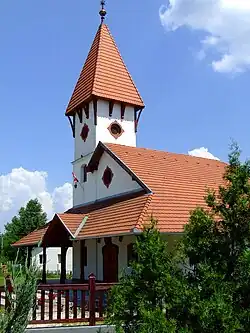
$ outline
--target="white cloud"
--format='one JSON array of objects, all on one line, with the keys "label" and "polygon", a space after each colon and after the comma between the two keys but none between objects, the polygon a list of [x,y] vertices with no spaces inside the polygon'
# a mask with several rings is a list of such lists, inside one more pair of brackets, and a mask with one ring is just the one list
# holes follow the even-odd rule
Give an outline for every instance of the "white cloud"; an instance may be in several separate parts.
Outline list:
[{"label": "white cloud", "polygon": [[216,157],[208,151],[208,149],[204,147],[200,147],[202,148],[197,148],[190,151],[188,151],[188,154],[192,156],[205,158],[210,159],[218,160],[220,159]]},{"label": "white cloud", "polygon": [[48,215],[49,220],[55,212],[62,212],[73,206],[72,205],[72,184],[66,183],[60,187],[56,187],[51,193],[47,189],[47,173],[42,171],[30,171],[23,168],[15,168],[8,174],[0,176],[0,230],[3,230],[3,225],[10,221],[13,216],[17,214],[19,209],[27,203],[31,199],[38,198],[44,210]]},{"label": "white cloud", "polygon": [[218,72],[241,72],[249,69],[250,65],[250,0],[168,0],[168,4],[161,7],[159,12],[161,21],[167,31],[174,31],[180,28],[186,27],[192,30],[200,31],[206,34],[200,41],[201,45],[197,58],[204,59],[207,54],[208,56],[209,50],[216,51],[218,58],[211,54],[214,58],[211,62],[213,69]]}]

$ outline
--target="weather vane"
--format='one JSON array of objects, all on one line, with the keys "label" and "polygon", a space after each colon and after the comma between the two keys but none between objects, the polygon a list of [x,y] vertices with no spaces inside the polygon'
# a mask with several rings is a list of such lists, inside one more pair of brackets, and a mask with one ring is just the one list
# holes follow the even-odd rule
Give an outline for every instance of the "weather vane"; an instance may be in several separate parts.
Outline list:
[{"label": "weather vane", "polygon": [[101,18],[101,22],[102,24],[104,20],[107,13],[105,9],[106,0],[105,2],[105,0],[101,0],[101,9],[99,13],[99,14]]}]

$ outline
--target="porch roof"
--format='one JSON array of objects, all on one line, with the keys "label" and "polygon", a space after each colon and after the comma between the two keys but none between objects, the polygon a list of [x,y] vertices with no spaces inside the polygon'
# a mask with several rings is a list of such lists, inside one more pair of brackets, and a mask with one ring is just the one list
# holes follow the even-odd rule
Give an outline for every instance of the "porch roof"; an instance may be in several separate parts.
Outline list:
[{"label": "porch roof", "polygon": [[98,238],[108,236],[122,235],[132,233],[133,229],[139,226],[144,219],[147,212],[147,208],[151,200],[152,195],[147,195],[142,192],[117,198],[113,198],[100,202],[71,209],[67,212],[63,214],[58,214],[63,224],[71,230],[75,232],[71,235],[76,239],[81,239],[94,237]]},{"label": "porch roof", "polygon": [[138,227],[144,219],[147,212],[147,208],[151,200],[152,196],[150,195],[141,195],[141,196],[126,200],[120,201],[103,208],[94,210],[88,214],[85,225],[80,229],[79,233],[76,238],[80,239],[83,238],[99,237],[121,235],[132,233],[134,228]]},{"label": "porch roof", "polygon": [[42,242],[44,236],[49,227],[50,223],[48,223],[42,228],[36,230],[25,236],[18,241],[11,245],[15,247],[29,246],[33,246],[37,245],[41,242]]},{"label": "porch roof", "polygon": [[119,235],[123,235],[132,233],[134,228],[140,228],[140,226],[146,218],[147,208],[153,196],[140,192],[118,198],[113,198],[100,202],[75,208],[73,208],[62,214],[55,214],[53,219],[45,228],[37,230],[26,236],[12,245],[16,247],[27,246],[34,246],[39,244],[47,246],[59,246],[63,236],[65,243],[73,239],[95,238]]}]

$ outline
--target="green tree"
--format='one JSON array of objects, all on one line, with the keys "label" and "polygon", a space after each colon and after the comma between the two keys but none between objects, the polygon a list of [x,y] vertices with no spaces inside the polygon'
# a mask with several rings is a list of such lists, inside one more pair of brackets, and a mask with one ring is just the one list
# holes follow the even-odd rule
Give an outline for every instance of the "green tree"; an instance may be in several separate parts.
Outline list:
[{"label": "green tree", "polygon": [[14,297],[9,293],[6,287],[6,296],[9,301],[9,305],[8,310],[2,311],[0,313],[0,333],[25,333],[30,317],[32,308],[35,306],[35,298],[37,289],[38,271],[36,267],[32,265],[29,267],[25,266],[16,266],[8,263],[8,271],[12,278],[13,291]]},{"label": "green tree", "polygon": [[186,277],[190,294],[195,301],[187,303],[188,319],[193,332],[250,332],[250,255],[249,251],[250,247],[250,162],[241,163],[239,147],[233,145],[224,177],[225,184],[219,188],[219,192],[210,191],[206,197],[207,209],[197,209],[192,213],[189,223],[186,227],[183,239],[183,255],[189,259],[191,268]]},{"label": "green tree", "polygon": [[[45,225],[47,218],[46,213],[43,212],[42,207],[38,200],[34,199],[29,201],[26,206],[20,209],[18,215],[13,217],[10,223],[5,225],[5,230],[3,234],[3,242],[2,257],[5,258],[5,261],[12,261],[16,260],[17,250],[10,245],[14,243],[31,232]],[[25,249],[20,249],[18,259],[18,261],[25,262],[26,251]]]},{"label": "green tree", "polygon": [[[234,144],[229,155],[229,163],[225,170],[224,185],[220,187],[218,191],[209,191],[205,199],[207,205],[206,209],[197,208],[191,215],[178,249],[173,255],[168,252],[166,245],[155,228],[155,223],[150,227],[145,229],[137,239],[135,248],[138,255],[138,261],[132,264],[132,275],[123,275],[120,282],[111,292],[110,303],[108,311],[108,322],[116,325],[118,332],[145,332],[212,333],[216,332],[227,333],[250,332],[250,181],[250,162],[240,163],[240,149]],[[180,270],[180,265],[186,269]]]},{"label": "green tree", "polygon": [[123,273],[119,284],[113,288],[109,299],[108,316],[108,324],[115,324],[118,332],[136,332],[140,333],[155,332],[175,332],[176,322],[171,318],[171,314],[166,315],[167,309],[171,309],[181,301],[177,291],[181,288],[182,284],[181,277],[181,271],[177,267],[172,259],[167,247],[167,243],[161,238],[159,231],[155,227],[157,222],[152,219],[150,226],[145,227],[142,234],[138,235],[134,248],[138,260],[131,262],[131,274]]}]

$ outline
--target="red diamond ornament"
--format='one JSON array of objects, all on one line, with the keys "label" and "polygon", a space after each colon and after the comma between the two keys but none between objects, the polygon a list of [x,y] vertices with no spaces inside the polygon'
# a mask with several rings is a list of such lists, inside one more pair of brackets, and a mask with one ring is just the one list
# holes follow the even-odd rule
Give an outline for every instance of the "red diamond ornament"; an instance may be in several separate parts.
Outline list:
[{"label": "red diamond ornament", "polygon": [[111,169],[107,166],[103,174],[103,175],[102,179],[104,184],[108,189],[112,181],[114,175]]},{"label": "red diamond ornament", "polygon": [[87,124],[85,123],[83,127],[80,135],[83,141],[85,142],[88,136],[89,130],[89,128]]}]

